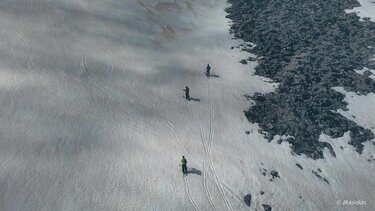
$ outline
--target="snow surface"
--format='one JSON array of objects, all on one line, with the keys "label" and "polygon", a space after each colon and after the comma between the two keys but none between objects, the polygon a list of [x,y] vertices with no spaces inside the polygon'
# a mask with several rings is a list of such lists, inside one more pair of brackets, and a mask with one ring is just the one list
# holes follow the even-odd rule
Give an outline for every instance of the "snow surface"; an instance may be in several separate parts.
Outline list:
[{"label": "snow surface", "polygon": [[375,70],[367,68],[367,67],[362,68],[364,69],[358,70],[354,70],[355,72],[361,75],[364,75],[366,71],[369,71],[369,76],[367,77],[374,79],[375,81]]},{"label": "snow surface", "polygon": [[358,1],[361,5],[361,6],[346,10],[346,12],[351,13],[349,12],[354,12],[359,16],[363,18],[371,18],[369,19],[373,22],[375,22],[375,1],[373,0],[358,0]]},{"label": "snow surface", "polygon": [[[334,140],[322,134],[321,139],[332,144],[337,156],[333,158],[327,150],[324,159],[315,161],[303,156],[293,156],[288,144],[268,143],[258,132],[258,126],[247,121],[243,113],[251,104],[243,95],[270,92],[277,86],[266,79],[253,75],[256,63],[242,64],[237,62],[250,56],[233,47],[241,43],[229,36],[229,24],[224,9],[227,5],[224,0],[184,0],[164,2],[153,0],[142,1],[96,0],[6,0],[0,2],[0,120],[0,210],[234,210],[262,210],[262,204],[269,204],[276,210],[374,210],[375,162],[366,161],[375,151],[375,146],[368,141],[362,155],[357,154],[353,147],[347,144],[349,136]],[[373,126],[375,109],[365,111],[352,101],[348,112],[357,115],[354,121]],[[179,161],[182,155],[186,156],[189,168],[197,169],[186,177],[182,177]],[[259,171],[263,169],[279,171],[280,177],[272,182]],[[337,200],[363,200],[367,205],[337,205]],[[201,101],[184,101],[182,88],[191,87],[191,96]],[[219,76],[208,79],[202,74],[208,62],[212,68],[211,73]],[[329,185],[311,173],[318,168],[322,170],[321,175],[329,181]],[[243,203],[243,196],[252,193],[252,204],[250,208]],[[298,168],[295,163],[300,163],[304,170]]]}]

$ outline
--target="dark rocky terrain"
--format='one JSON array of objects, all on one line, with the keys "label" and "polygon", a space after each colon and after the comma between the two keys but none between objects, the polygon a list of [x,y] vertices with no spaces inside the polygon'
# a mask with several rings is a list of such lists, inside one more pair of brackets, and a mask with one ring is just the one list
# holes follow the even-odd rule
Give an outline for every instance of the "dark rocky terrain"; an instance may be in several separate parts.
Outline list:
[{"label": "dark rocky terrain", "polygon": [[297,163],[296,162],[296,166],[302,170],[303,170],[303,168],[301,164]]},{"label": "dark rocky terrain", "polygon": [[[320,179],[321,179],[327,183],[328,185],[329,183],[329,182],[326,178],[322,177],[319,173],[313,170],[312,169],[312,173],[317,177]],[[320,170],[319,172],[321,172]]]},{"label": "dark rocky terrain", "polygon": [[244,201],[247,206],[251,206],[251,194],[248,194],[244,196]]},{"label": "dark rocky terrain", "polygon": [[[344,95],[336,91],[331,87],[342,87],[346,90],[365,95],[370,92],[375,92],[375,82],[370,78],[368,73],[361,75],[354,72],[355,69],[359,70],[365,67],[375,70],[375,60],[369,61],[375,53],[375,49],[368,46],[375,47],[375,24],[366,19],[362,21],[353,13],[348,14],[343,11],[360,5],[356,0],[318,0],[314,1],[300,0],[228,0],[231,5],[227,8],[228,16],[232,21],[231,32],[236,38],[256,44],[256,46],[244,44],[241,48],[258,56],[259,65],[254,74],[271,79],[280,84],[274,92],[266,94],[256,94],[250,98],[256,103],[244,113],[250,122],[259,124],[260,128],[265,132],[265,137],[271,142],[277,134],[291,137],[284,140],[291,143],[293,152],[299,155],[304,154],[313,159],[323,158],[323,149],[328,148],[333,156],[336,156],[330,144],[319,141],[319,134],[323,133],[335,138],[340,137],[349,130],[351,139],[349,143],[355,147],[358,153],[362,152],[364,146],[362,143],[374,138],[372,131],[358,125],[335,111],[339,109],[347,110]],[[249,57],[248,62],[255,59]],[[246,60],[240,62],[246,65]]]},{"label": "dark rocky terrain", "polygon": [[263,207],[265,211],[272,211],[272,207],[271,206],[266,204],[262,204]]}]

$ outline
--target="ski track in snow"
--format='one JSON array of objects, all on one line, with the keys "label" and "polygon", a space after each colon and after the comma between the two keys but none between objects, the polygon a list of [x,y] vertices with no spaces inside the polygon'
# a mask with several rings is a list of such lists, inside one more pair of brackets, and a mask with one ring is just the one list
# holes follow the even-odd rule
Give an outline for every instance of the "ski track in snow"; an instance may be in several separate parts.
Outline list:
[{"label": "ski track in snow", "polygon": [[[209,118],[209,139],[207,139],[204,133],[204,130],[201,130],[202,134],[202,139],[204,147],[206,154],[207,161],[205,162],[204,181],[204,186],[205,192],[211,206],[216,210],[217,209],[210,193],[208,186],[207,179],[209,175],[209,171],[210,169],[213,178],[212,179],[221,196],[224,201],[226,207],[231,211],[233,210],[232,206],[229,203],[221,186],[221,183],[217,175],[212,158],[212,145],[214,141],[214,128],[213,124],[214,120],[213,116],[214,108],[212,101],[211,84],[209,77],[207,80],[208,87],[209,107],[210,120]],[[105,94],[109,96],[109,93],[113,94],[116,91],[96,81],[91,75],[87,67],[86,60],[87,52],[84,48],[81,59],[82,64],[82,68],[89,78],[92,83]],[[174,124],[162,117],[160,114],[156,113],[155,117],[161,122],[169,129],[171,134],[173,138],[172,139],[177,141],[187,152],[188,150],[183,142],[181,142],[176,132]],[[113,106],[119,109],[124,113],[130,117],[132,117],[144,123],[152,124],[142,118],[142,116],[137,114],[133,112],[129,112],[122,107],[116,104],[111,106]],[[152,136],[159,138],[157,134],[151,132],[137,126],[127,123],[123,124],[130,129],[134,129],[144,134]],[[190,188],[188,180],[184,178],[185,190],[189,198],[189,200],[193,206],[195,210],[199,210],[197,205],[190,193]],[[110,66],[109,75],[111,77],[113,70],[113,65],[111,62]],[[101,26],[102,32],[106,31],[104,23]],[[80,6],[84,11],[84,7],[81,1],[79,1]],[[112,104],[108,99],[107,102],[110,106]],[[111,57],[114,58],[114,55],[110,52]]]},{"label": "ski track in snow", "polygon": [[[83,50],[82,56],[81,58],[82,64],[82,68],[87,75],[90,79],[93,84],[103,92],[106,96],[110,96],[116,94],[114,95],[119,98],[121,97],[117,95],[117,91],[99,82],[97,82],[95,78],[91,76],[86,63],[87,50]],[[131,112],[123,108],[123,106],[116,104],[111,103],[108,99],[107,103],[112,106],[117,108],[123,112],[125,114],[131,118],[137,119],[139,121],[143,123],[147,124],[151,127],[155,126],[147,120],[143,118],[141,114],[137,114],[136,112]],[[164,118],[156,111],[154,111],[154,114],[157,119],[161,122],[168,128],[170,129],[173,135],[177,138],[178,138],[175,133],[176,133],[176,129],[170,121],[164,120]],[[114,64],[110,63],[110,69],[105,72],[108,72],[109,78],[112,76],[113,69],[113,65]],[[149,131],[146,132],[157,137],[157,135],[156,134]],[[109,52],[107,54],[114,58],[114,57],[113,53]],[[138,130],[143,130],[141,131],[145,132],[147,131],[143,129],[138,127]],[[130,103],[132,102],[127,101]],[[137,126],[132,126],[135,127]]]},{"label": "ski track in snow", "polygon": [[186,193],[188,196],[190,202],[193,206],[196,211],[200,210],[197,205],[190,192],[189,182],[187,178],[186,177],[188,176],[183,176],[183,181],[185,185],[185,189]]},{"label": "ski track in snow", "polygon": [[[87,75],[91,80],[97,88],[99,88],[102,92],[108,96],[112,96],[108,93],[114,94],[112,93],[116,93],[116,91],[112,89],[110,89],[102,84],[99,84],[91,75],[87,67],[86,61],[87,49],[83,49],[81,58],[82,64],[81,64],[83,69]],[[133,112],[133,113],[130,112],[126,110],[120,105],[120,106],[116,104],[115,107],[119,109],[124,112],[124,113],[130,117],[134,117],[140,121],[145,122],[148,122],[143,119],[141,115],[138,115]],[[82,0],[78,0],[78,3],[83,11],[87,10],[86,9],[86,8],[82,2]],[[109,71],[109,76],[111,76],[113,71],[113,64],[111,63],[110,65],[111,67]],[[103,32],[105,31],[104,26],[105,28],[105,24],[101,24],[101,28]],[[142,131],[146,131],[144,129],[140,128],[138,128],[138,130]],[[107,53],[113,57],[113,53]],[[111,104],[108,100],[107,103]],[[88,20],[91,17],[87,17]]]},{"label": "ski track in snow", "polygon": [[224,193],[221,187],[220,181],[217,175],[214,165],[212,157],[212,145],[214,141],[214,125],[213,127],[214,119],[213,115],[214,111],[214,106],[212,100],[211,83],[208,77],[208,88],[209,102],[210,106],[209,107],[210,109],[209,114],[210,118],[209,127],[209,136],[208,151],[207,149],[209,159],[210,167],[211,170],[214,178],[214,181],[228,209],[232,211],[233,210]]},{"label": "ski track in snow", "polygon": [[14,29],[12,27],[8,26],[7,29],[12,33],[20,40],[21,40],[22,43],[24,47],[27,58],[29,71],[30,70],[31,70],[33,65],[31,64],[33,64],[30,56],[28,42],[27,43],[26,38]]},{"label": "ski track in snow", "polygon": [[[0,117],[3,123],[0,128],[0,179],[6,188],[0,191],[0,209],[9,210],[234,210],[262,209],[263,203],[279,209],[304,210],[346,210],[351,207],[337,207],[334,203],[339,199],[350,199],[352,195],[364,198],[372,193],[373,180],[367,175],[374,170],[369,162],[362,163],[363,157],[373,155],[370,150],[359,156],[343,141],[334,140],[332,144],[337,152],[337,159],[311,161],[301,157],[290,156],[289,145],[268,143],[257,132],[245,136],[243,131],[257,131],[258,127],[248,122],[241,111],[248,106],[240,96],[257,92],[271,92],[273,88],[251,74],[254,69],[252,64],[244,65],[237,63],[248,55],[229,48],[238,44],[229,34],[224,11],[226,1],[176,1],[175,7],[158,7],[154,5],[170,5],[156,0],[146,0],[142,2],[83,0],[36,1],[32,8],[17,8],[18,4],[16,0],[14,4],[0,2],[0,10],[12,6],[10,10],[0,14],[4,31],[0,40],[0,46],[5,57],[0,64],[0,92]],[[181,170],[176,168],[180,154],[186,155],[192,166],[198,168],[201,173],[192,173],[181,177]],[[282,177],[272,183],[258,172],[261,161],[264,168],[279,170]],[[196,97],[203,100],[198,102],[181,99],[181,87],[189,86]],[[310,171],[321,168],[332,185],[321,183]],[[221,76],[208,78],[202,75],[201,67],[209,62],[213,66],[212,72]],[[174,32],[173,39],[164,39],[162,35],[166,26]],[[244,204],[243,195],[252,193],[252,204],[249,208]],[[159,39],[164,48],[160,48],[149,40]],[[71,142],[57,143],[60,138],[70,137]],[[359,176],[366,184],[352,179],[353,175]],[[305,170],[297,169],[295,164],[298,160]],[[354,167],[364,171],[346,173]],[[347,190],[346,184],[361,187]],[[373,210],[369,200],[366,209]],[[82,140],[89,146],[79,145]],[[264,195],[257,194],[261,190],[265,191]],[[148,23],[150,16],[153,20],[152,24]],[[41,17],[47,20],[40,23]],[[340,151],[341,144],[346,148]]]},{"label": "ski track in snow", "polygon": [[[89,77],[96,87],[100,89],[104,93],[110,96],[108,93],[115,93],[115,90],[109,88],[103,85],[98,83],[90,74],[86,64],[86,60],[87,50],[84,48],[81,59],[82,63],[82,68],[87,75]],[[182,143],[177,134],[174,124],[170,121],[163,118],[161,114],[154,112],[155,117],[166,126],[169,130],[172,136],[172,140],[176,140],[187,152],[188,150],[183,142]],[[142,116],[137,114],[133,112],[130,112],[126,110],[121,106],[114,105],[130,117],[132,117],[144,123],[146,123],[152,126],[152,124],[145,120]],[[134,129],[139,131],[147,135],[151,135],[161,139],[157,134],[151,132],[137,126],[127,123],[123,124],[130,129]],[[190,193],[190,188],[188,180],[184,178],[185,190],[189,198],[189,200],[193,206],[195,210],[199,210],[197,205]],[[106,28],[105,24],[101,24],[102,33],[106,32]],[[111,62],[111,68],[109,72],[109,76],[111,77],[113,70],[113,65]],[[79,1],[80,6],[84,11],[84,7],[85,8],[80,0]],[[109,54],[113,57],[115,56],[110,52]],[[107,101],[108,104],[112,104],[108,100]]]},{"label": "ski track in snow", "polygon": [[[94,84],[97,87],[110,97],[109,93],[115,93],[115,90],[111,89],[102,84],[98,83],[90,74],[86,64],[86,57],[87,53],[85,48],[82,54],[82,67],[84,71]],[[174,124],[170,121],[164,118],[158,113],[154,112],[155,117],[166,126],[169,130],[172,136],[172,140],[177,141],[187,152],[188,150],[183,142],[182,143],[177,134]],[[133,112],[130,112],[126,110],[121,106],[114,105],[118,108],[125,113],[125,114],[151,126],[153,125],[141,117],[143,116],[137,114]],[[185,190],[189,198],[189,200],[193,206],[195,210],[199,210],[197,205],[190,193],[190,188],[188,180],[184,178]],[[158,135],[142,128],[127,123],[123,124],[130,129],[134,129],[139,131],[144,134],[149,135],[160,138]],[[111,78],[113,71],[113,65],[111,62],[110,66],[111,66],[109,73],[109,77]],[[106,32],[106,28],[105,24],[101,24],[101,29],[104,34]],[[107,53],[113,58],[115,57],[112,52]],[[80,1],[81,8],[84,8],[81,3]],[[108,104],[112,104],[108,100],[107,101]]]},{"label": "ski track in snow", "polygon": [[221,185],[230,193],[241,203],[243,203],[243,199],[237,194],[227,185],[225,183],[221,182],[220,185]]},{"label": "ski track in snow", "polygon": [[[212,176],[211,180],[212,180],[220,194],[226,206],[229,210],[234,210],[228,201],[222,188],[222,184],[219,179],[216,172],[214,167],[214,163],[212,157],[212,147],[214,140],[214,126],[213,124],[214,120],[213,116],[214,110],[214,106],[212,102],[211,84],[210,80],[213,80],[208,78],[207,81],[207,90],[209,101],[209,128],[208,126],[209,137],[207,138],[202,125],[202,121],[195,110],[194,113],[195,118],[199,124],[200,135],[202,142],[203,148],[205,152],[206,162],[205,160],[204,165],[203,180],[205,193],[208,200],[213,209],[218,210],[213,200],[210,192],[208,187],[208,183],[209,173],[211,172]],[[231,190],[230,193],[234,193]],[[229,190],[228,187],[225,188]]]},{"label": "ski track in snow", "polygon": [[205,155],[206,159],[204,163],[203,176],[203,185],[206,196],[207,197],[210,204],[213,208],[214,210],[218,210],[217,209],[214,203],[211,195],[208,188],[208,183],[207,183],[209,167],[207,159],[209,154],[207,150],[207,141],[206,136],[203,129],[201,121],[199,118],[198,114],[194,110],[194,114],[198,123],[199,123],[200,136],[202,141],[203,149],[204,147]]},{"label": "ski track in snow", "polygon": [[[86,61],[87,51],[88,50],[84,49],[82,54],[81,61],[82,68],[87,75],[91,80],[89,80],[107,96],[114,95],[119,98],[121,97],[117,95],[117,91],[101,83],[96,81],[95,77],[92,77],[87,67]],[[177,140],[184,147],[187,152],[188,150],[184,144],[180,140],[177,134],[176,135],[176,130],[174,124],[170,121],[163,118],[161,114],[156,111],[153,111],[155,116],[158,121],[163,123],[164,126],[170,130],[173,140]],[[145,124],[146,124],[151,128],[155,126],[155,125],[151,123],[147,120],[143,118],[141,114],[137,114],[136,112],[131,112],[125,109],[120,105],[111,103],[108,99],[107,103],[111,106],[119,109],[125,114],[131,118],[136,119]],[[135,129],[145,134],[146,134],[161,138],[157,134],[134,125],[127,124],[126,125],[131,129]],[[113,63],[110,63],[110,69],[106,71],[111,79],[114,67]],[[114,59],[115,57],[110,50],[107,54]],[[102,25],[104,27],[106,26]]]},{"label": "ski track in snow", "polygon": [[[110,97],[109,93],[112,90],[107,90],[107,88],[97,83],[94,78],[92,78],[87,68],[86,61],[86,50],[84,50],[82,54],[82,67],[85,72],[87,75],[91,80],[90,81],[105,94]],[[149,123],[139,115],[137,115],[133,112],[130,112],[122,107],[122,106],[117,104],[113,104],[108,100],[107,99],[107,103],[112,107],[118,108],[120,110],[126,115],[130,117],[131,118],[137,119],[142,122],[147,123]],[[144,134],[155,137],[160,138],[160,136],[159,135],[155,133],[145,129],[138,126],[123,122],[122,121],[123,125],[124,125],[130,129],[133,129],[138,131]],[[112,96],[113,94],[115,92],[112,92]]]},{"label": "ski track in snow", "polygon": [[[87,75],[91,79],[90,81],[105,94],[110,97],[110,93],[112,94],[116,91],[96,81],[91,75],[87,67],[86,61],[87,51],[88,50],[84,49],[81,58],[81,62],[82,68]],[[161,114],[154,112],[155,117],[161,122],[168,128],[172,136],[172,140],[176,140],[187,152],[188,150],[183,142],[182,143],[177,134],[174,124],[170,121],[163,118]],[[131,118],[135,118],[144,123],[148,124],[150,126],[154,126],[146,120],[139,114],[137,114],[126,110],[122,108],[124,107],[116,105],[113,105],[122,111]],[[154,133],[134,125],[127,123],[121,123],[130,129],[134,129],[139,131],[144,134],[149,135],[160,138],[157,134]],[[199,210],[197,205],[190,193],[190,188],[188,180],[184,178],[185,190],[189,198],[189,199],[195,210]],[[110,67],[109,74],[109,78],[113,77],[112,76],[113,70],[113,63],[110,63]],[[101,24],[102,33],[106,32],[106,28],[104,24]],[[115,58],[112,52],[109,51],[109,55],[113,58]],[[107,104],[111,105],[111,101],[107,100]]]}]

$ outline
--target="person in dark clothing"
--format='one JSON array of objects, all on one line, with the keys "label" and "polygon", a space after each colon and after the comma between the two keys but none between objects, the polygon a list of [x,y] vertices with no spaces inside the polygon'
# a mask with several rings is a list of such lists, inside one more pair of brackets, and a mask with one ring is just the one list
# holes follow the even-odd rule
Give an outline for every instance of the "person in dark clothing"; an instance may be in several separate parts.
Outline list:
[{"label": "person in dark clothing", "polygon": [[211,68],[209,64],[208,64],[206,68],[206,76],[210,76],[210,72]]},{"label": "person in dark clothing", "polygon": [[185,93],[185,98],[188,100],[190,100],[189,89],[186,85],[186,88],[184,89]]},{"label": "person in dark clothing", "polygon": [[187,161],[185,157],[183,155],[182,158],[180,162],[181,167],[182,165],[182,170],[183,174],[187,174],[187,164],[186,166],[187,162]]}]

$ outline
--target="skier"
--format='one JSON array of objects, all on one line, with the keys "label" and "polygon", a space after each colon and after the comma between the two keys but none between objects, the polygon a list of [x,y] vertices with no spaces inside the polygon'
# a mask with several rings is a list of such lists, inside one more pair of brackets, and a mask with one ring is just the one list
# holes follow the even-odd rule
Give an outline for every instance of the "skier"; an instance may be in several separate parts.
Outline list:
[{"label": "skier", "polygon": [[181,167],[182,165],[182,170],[183,174],[187,174],[187,165],[186,167],[187,161],[183,155],[182,158],[180,162]]},{"label": "skier", "polygon": [[209,77],[210,75],[210,70],[211,68],[209,64],[208,64],[206,68],[206,76]]},{"label": "skier", "polygon": [[186,85],[186,88],[182,90],[185,91],[185,98],[188,100],[190,100],[189,89]]}]

